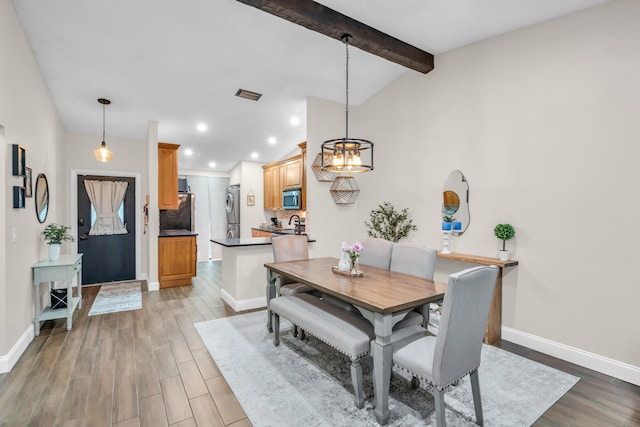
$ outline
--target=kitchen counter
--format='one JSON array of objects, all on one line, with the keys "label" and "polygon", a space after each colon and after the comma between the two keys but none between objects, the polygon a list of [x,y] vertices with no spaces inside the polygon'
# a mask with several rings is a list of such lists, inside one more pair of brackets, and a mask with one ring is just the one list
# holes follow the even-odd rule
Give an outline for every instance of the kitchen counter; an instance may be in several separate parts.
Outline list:
[{"label": "kitchen counter", "polygon": [[[211,239],[211,242],[230,248],[231,247],[254,246],[258,246],[271,245],[271,237],[249,237],[247,238],[227,238]],[[309,243],[317,241],[308,237],[310,236],[306,236]],[[282,234],[294,234],[292,233],[279,233]]]},{"label": "kitchen counter", "polygon": [[160,230],[159,233],[158,237],[169,237],[190,236],[197,236],[197,233],[184,229],[169,229],[167,230]]},{"label": "kitchen counter", "polygon": [[[276,234],[296,234],[294,228],[290,228],[278,227],[266,226],[268,227],[252,227],[252,230],[254,230]],[[306,233],[302,232],[301,235],[306,235]]]},{"label": "kitchen counter", "polygon": [[[250,237],[230,239],[224,238],[211,239],[212,242],[222,246],[222,259],[221,274],[222,278],[221,293],[222,299],[236,312],[265,307],[267,303],[266,296],[266,271],[264,264],[273,261],[273,256],[271,242],[271,237]],[[309,244],[309,256],[314,257],[314,244]],[[316,241],[306,236],[309,243]]]}]

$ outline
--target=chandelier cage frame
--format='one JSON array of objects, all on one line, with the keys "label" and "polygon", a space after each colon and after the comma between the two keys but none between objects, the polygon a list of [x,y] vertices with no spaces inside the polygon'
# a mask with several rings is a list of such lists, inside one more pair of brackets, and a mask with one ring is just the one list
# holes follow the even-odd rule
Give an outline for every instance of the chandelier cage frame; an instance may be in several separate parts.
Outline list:
[{"label": "chandelier cage frame", "polygon": [[345,124],[345,137],[325,141],[321,145],[321,169],[323,172],[346,173],[352,173],[367,172],[374,169],[373,158],[373,153],[374,143],[368,140],[356,138],[349,138],[349,59],[349,44],[353,37],[348,34],[344,34],[341,38],[345,44],[346,58]]}]

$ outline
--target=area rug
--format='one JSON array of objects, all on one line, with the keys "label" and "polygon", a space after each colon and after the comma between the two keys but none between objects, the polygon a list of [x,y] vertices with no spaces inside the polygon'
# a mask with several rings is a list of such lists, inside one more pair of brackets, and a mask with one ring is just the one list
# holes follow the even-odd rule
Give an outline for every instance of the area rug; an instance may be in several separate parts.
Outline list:
[{"label": "area rug", "polygon": [[140,281],[128,282],[113,284],[108,284],[102,285],[98,294],[96,297],[90,310],[88,316],[140,309],[142,308],[141,287]]},{"label": "area rug", "polygon": [[[365,394],[367,398],[363,409],[356,409],[353,400],[349,359],[313,337],[301,341],[293,337],[289,331],[291,324],[281,319],[281,344],[277,348],[272,345],[272,335],[266,332],[266,313],[262,311],[243,315],[196,323],[195,327],[251,422],[255,426],[378,426],[373,412],[372,359],[368,356],[363,363]],[[483,345],[481,366],[479,372],[484,413],[485,426],[529,426],[580,379],[494,347]],[[435,412],[433,398],[423,385],[417,390],[411,389],[408,374],[394,370],[390,390],[389,404],[391,415],[388,425],[393,427],[406,426],[435,426]],[[468,376],[446,393],[446,421],[449,426],[474,426],[475,414]]]}]

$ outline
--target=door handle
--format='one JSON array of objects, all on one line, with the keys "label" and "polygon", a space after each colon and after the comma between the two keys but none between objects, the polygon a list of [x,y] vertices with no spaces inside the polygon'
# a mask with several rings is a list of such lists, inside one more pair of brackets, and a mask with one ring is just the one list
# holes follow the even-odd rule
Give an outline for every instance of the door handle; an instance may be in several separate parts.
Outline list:
[{"label": "door handle", "polygon": [[83,234],[79,236],[79,240],[87,240],[88,238],[88,234],[84,233],[86,234]]}]

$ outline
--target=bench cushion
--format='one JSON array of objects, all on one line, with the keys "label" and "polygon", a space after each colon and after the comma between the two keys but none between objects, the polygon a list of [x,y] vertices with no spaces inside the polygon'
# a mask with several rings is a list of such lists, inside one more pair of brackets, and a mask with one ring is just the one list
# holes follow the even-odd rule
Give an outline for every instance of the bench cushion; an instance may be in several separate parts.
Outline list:
[{"label": "bench cushion", "polygon": [[327,303],[311,295],[302,293],[294,295],[277,297],[271,300],[270,305],[271,311],[287,319],[307,332],[341,352],[353,358],[358,358],[369,353],[369,341],[375,337],[372,325],[364,318]]}]

